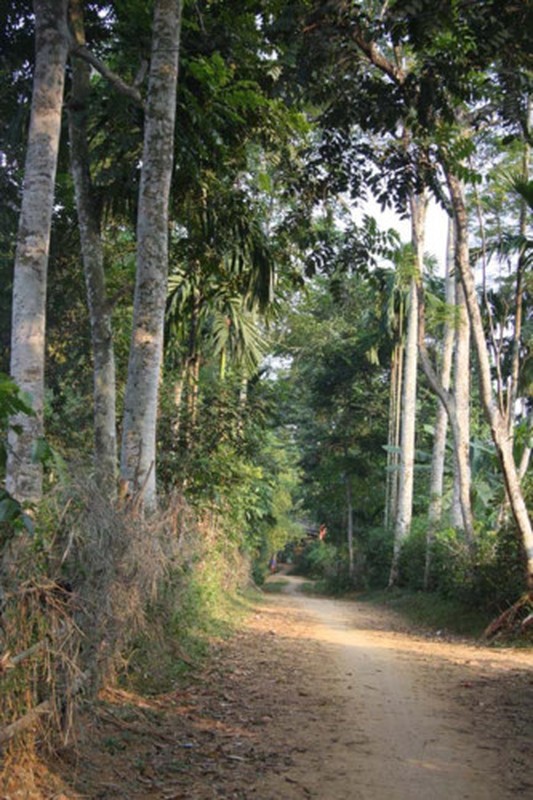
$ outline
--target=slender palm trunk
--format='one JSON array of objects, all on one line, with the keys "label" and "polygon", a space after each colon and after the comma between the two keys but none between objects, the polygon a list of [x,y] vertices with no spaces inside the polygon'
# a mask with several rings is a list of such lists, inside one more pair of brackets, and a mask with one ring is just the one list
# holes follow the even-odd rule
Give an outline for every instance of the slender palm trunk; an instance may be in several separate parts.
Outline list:
[{"label": "slender palm trunk", "polygon": [[350,581],[353,581],[355,571],[354,550],[354,535],[353,512],[352,489],[350,479],[347,477],[346,482],[347,521],[347,538],[349,561],[349,573]]},{"label": "slender palm trunk", "polygon": [[412,504],[414,481],[414,464],[416,408],[417,374],[417,350],[415,346],[417,341],[418,301],[415,278],[412,278],[409,296],[409,308],[407,322],[407,332],[405,350],[405,365],[402,390],[400,455],[398,495],[394,537],[395,541],[394,552],[396,567],[402,544],[409,533],[412,515]]},{"label": "slender palm trunk", "polygon": [[[90,172],[90,159],[87,128],[87,109],[90,91],[90,67],[88,63],[74,56],[72,60],[72,78],[69,108],[69,128],[71,169],[75,191],[83,263],[90,320],[94,366],[94,456],[96,481],[103,492],[112,497],[116,488],[117,454],[115,365],[111,313],[107,297],[99,212],[94,194]],[[85,45],[82,3],[78,0],[71,0],[70,9],[71,27],[79,45]]]},{"label": "slender palm trunk", "polygon": [[403,325],[404,323],[403,316],[404,311],[402,299],[401,320],[400,330],[399,334],[401,338],[398,348],[398,365],[395,390],[394,429],[394,448],[392,464],[393,470],[393,480],[391,492],[391,519],[394,523],[396,519],[398,511],[398,502],[400,471],[400,454],[401,432],[402,408],[402,389],[404,378],[405,348],[405,343],[403,340]]},{"label": "slender palm trunk", "polygon": [[[510,437],[514,435],[516,404],[518,397],[518,391],[520,364],[520,356],[523,320],[524,286],[524,277],[526,262],[525,247],[519,257],[516,276],[515,303],[515,315],[512,348],[511,374],[509,378],[506,412]],[[525,212],[521,212],[520,234],[525,238],[527,229]]]},{"label": "slender palm trunk", "polygon": [[522,453],[519,466],[519,478],[521,482],[526,474],[530,463],[532,447],[531,442],[533,435],[533,413],[530,411],[527,417],[527,440]]},{"label": "slender palm trunk", "polygon": [[199,290],[194,287],[192,295],[192,301],[186,369],[186,401],[187,413],[185,423],[185,432],[184,439],[186,447],[190,451],[194,439],[198,413],[200,362],[199,346],[200,342],[200,316],[203,300]]},{"label": "slender palm trunk", "polygon": [[187,371],[186,363],[181,369],[179,376],[174,383],[173,389],[174,411],[174,416],[172,424],[172,430],[174,438],[177,440],[181,431],[181,423],[182,403]]},{"label": "slender palm trunk", "polygon": [[11,353],[11,375],[20,388],[30,395],[35,416],[18,415],[12,422],[18,429],[10,429],[6,484],[7,490],[20,501],[37,502],[42,494],[42,466],[32,458],[35,443],[43,433],[43,419],[47,269],[63,99],[65,68],[68,50],[67,25],[67,0],[34,0],[35,26],[35,65],[30,123],[14,270]]},{"label": "slender palm trunk", "polygon": [[188,438],[189,446],[191,446],[195,436],[196,427],[198,422],[199,388],[200,368],[200,356],[197,352],[190,363],[189,368],[188,406],[188,423],[189,427],[188,434]]},{"label": "slender palm trunk", "polygon": [[[518,397],[519,375],[520,369],[523,320],[524,288],[524,282],[527,265],[527,250],[524,244],[519,253],[516,273],[515,304],[515,315],[512,346],[511,371],[509,382],[506,410],[510,437],[514,435],[515,413],[515,408]],[[528,206],[524,197],[520,199],[520,212],[518,233],[525,242],[528,230]],[[522,165],[522,178],[526,183],[529,178],[530,144],[525,141],[524,146]],[[531,114],[531,98],[529,98],[527,116],[528,124]]]},{"label": "slender palm trunk", "polygon": [[415,437],[418,353],[418,281],[423,269],[425,220],[427,205],[427,198],[422,194],[411,197],[412,238],[415,257],[415,273],[411,279],[406,336],[404,378],[402,397],[402,416],[399,487],[398,502],[394,533],[394,550],[388,585],[395,585],[399,576],[399,559],[402,546],[410,531],[412,512],[414,481]]},{"label": "slender palm trunk", "polygon": [[460,493],[459,466],[455,450],[454,452],[453,486],[452,493],[452,499],[450,513],[450,518],[451,524],[457,531],[464,531],[464,522],[462,512]]},{"label": "slender palm trunk", "polygon": [[[515,311],[511,355],[511,368],[508,380],[506,403],[502,410],[506,415],[509,434],[510,439],[514,442],[515,432],[515,419],[518,396],[519,378],[521,359],[525,273],[527,268],[527,248],[525,244],[528,230],[528,207],[525,199],[521,197],[518,233],[524,241],[519,253],[515,282]],[[522,481],[528,468],[531,450],[530,446],[526,443],[518,468],[519,481]],[[527,182],[529,178],[530,147],[526,141],[524,148],[522,170],[522,179]],[[506,493],[499,512],[498,523],[502,525],[509,511],[509,499]],[[529,121],[531,104],[529,99],[527,117]],[[531,431],[531,418],[529,418],[528,426]]]},{"label": "slender palm trunk", "polygon": [[[431,558],[435,534],[441,522],[442,514],[446,443],[448,424],[448,416],[444,405],[439,401],[437,407],[433,445],[430,487],[430,500],[428,512],[428,520],[424,577],[424,588],[428,588],[429,584],[431,565]],[[454,328],[453,321],[447,321],[445,325],[442,348],[441,381],[444,391],[449,391],[450,385],[454,338]],[[455,306],[455,282],[453,266],[454,258],[454,245],[453,224],[450,220],[448,231],[445,283],[446,287],[446,302],[450,310]]]},{"label": "slender palm trunk", "polygon": [[242,437],[244,433],[244,426],[248,404],[248,399],[249,381],[246,374],[242,374],[239,391],[238,404],[237,427],[236,431],[238,439]]},{"label": "slender palm trunk", "polygon": [[[419,347],[421,363],[430,386],[439,398],[446,411],[453,435],[456,484],[458,488],[458,499],[457,503],[459,518],[458,524],[464,531],[469,550],[473,551],[474,535],[474,523],[470,497],[469,422],[469,395],[464,392],[451,394],[443,385],[430,360],[425,343],[425,317],[423,284],[420,284],[419,319]],[[467,339],[468,326],[462,330],[459,323],[459,331],[456,336],[456,373],[457,371],[457,341],[464,345]],[[466,362],[460,361],[462,372],[456,379],[464,384],[469,361],[467,357]],[[457,230],[456,238],[455,257],[457,261]],[[469,347],[465,346],[463,351],[468,355]],[[456,285],[456,298],[459,294],[459,287]]]},{"label": "slender palm trunk", "polygon": [[137,225],[137,264],[132,337],[125,400],[121,457],[121,480],[127,484],[132,494],[143,492],[143,506],[152,511],[156,505],[156,435],[159,389],[163,347],[164,319],[168,274],[168,237],[169,197],[173,163],[177,76],[182,4],[180,0],[155,0],[151,61],[147,102]]},{"label": "slender palm trunk", "polygon": [[455,409],[457,420],[457,430],[455,445],[454,495],[458,501],[453,520],[454,524],[464,532],[466,540],[469,546],[473,545],[474,533],[473,514],[471,504],[470,427],[470,394],[471,390],[470,371],[470,324],[464,297],[463,285],[457,284],[457,309],[458,307],[454,364],[454,387]]},{"label": "slender palm trunk", "polygon": [[457,226],[457,254],[456,261],[464,291],[473,337],[478,359],[481,401],[485,415],[491,429],[492,436],[500,461],[504,480],[513,514],[523,545],[527,563],[527,583],[529,591],[533,594],[533,531],[521,488],[519,476],[514,460],[513,451],[506,418],[502,412],[494,396],[490,360],[474,279],[469,262],[468,239],[468,220],[463,191],[460,181],[449,168],[446,175]]},{"label": "slender palm trunk", "polygon": [[400,403],[403,366],[403,343],[399,342],[394,348],[391,363],[391,371],[389,405],[389,422],[388,439],[386,493],[384,526],[387,530],[391,528],[397,512],[399,463],[399,445],[401,410],[401,403]]},{"label": "slender palm trunk", "polygon": [[389,409],[388,424],[387,447],[386,474],[385,499],[384,516],[384,526],[388,531],[392,519],[391,510],[392,489],[393,477],[392,459],[393,453],[394,414],[395,408],[394,400],[395,396],[395,386],[397,378],[397,369],[396,346],[392,354],[391,363],[389,397]]}]

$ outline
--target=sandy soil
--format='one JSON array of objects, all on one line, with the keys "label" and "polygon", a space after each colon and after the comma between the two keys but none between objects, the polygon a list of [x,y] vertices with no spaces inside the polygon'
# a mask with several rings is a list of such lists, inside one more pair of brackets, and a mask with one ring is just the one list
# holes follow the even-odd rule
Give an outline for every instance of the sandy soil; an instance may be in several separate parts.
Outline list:
[{"label": "sandy soil", "polygon": [[216,644],[208,669],[186,688],[150,700],[118,691],[105,695],[75,756],[71,750],[37,774],[33,790],[26,782],[18,787],[16,774],[4,800],[98,798],[189,800],[236,798],[243,800],[402,800],[500,800],[533,797],[533,654],[529,651],[490,649],[410,630],[403,620],[389,611],[361,603],[309,597],[298,592],[299,579],[282,577],[284,592],[267,595],[244,629],[230,641]]}]

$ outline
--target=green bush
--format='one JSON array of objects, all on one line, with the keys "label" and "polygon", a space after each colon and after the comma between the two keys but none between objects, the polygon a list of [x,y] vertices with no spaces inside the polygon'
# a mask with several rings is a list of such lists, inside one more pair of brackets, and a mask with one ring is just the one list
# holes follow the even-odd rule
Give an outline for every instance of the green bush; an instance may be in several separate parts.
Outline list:
[{"label": "green bush", "polygon": [[239,596],[247,582],[250,568],[249,561],[235,543],[225,537],[223,530],[210,524],[197,522],[194,529],[187,533],[183,560],[168,573],[154,600],[147,606],[145,628],[131,643],[131,655],[127,660],[128,668],[122,677],[123,682],[148,693],[170,689],[178,679],[205,656],[211,637],[225,636],[231,631],[242,612]]},{"label": "green bush", "polygon": [[376,527],[368,530],[362,542],[364,569],[363,579],[367,588],[381,588],[386,586],[388,582],[393,550],[393,536],[391,531],[388,531],[381,527]]},{"label": "green bush", "polygon": [[307,545],[298,558],[296,566],[298,572],[315,579],[331,578],[337,574],[339,557],[337,548],[332,544],[319,541],[314,541]]},{"label": "green bush", "polygon": [[432,545],[431,558],[431,564],[428,589],[440,592],[444,596],[457,599],[469,583],[472,575],[472,568],[470,556],[466,543],[461,533],[452,527],[440,530],[436,534]]},{"label": "green bush", "polygon": [[[437,532],[432,545],[429,589],[473,608],[496,612],[504,609],[514,602],[523,590],[525,569],[520,543],[513,523],[509,522],[505,527],[498,531],[478,526],[473,557],[461,532],[448,527]],[[414,591],[423,589],[423,582],[426,548],[426,528],[425,519],[414,520],[411,532],[402,549],[400,560],[400,585]]]},{"label": "green bush", "polygon": [[295,560],[295,569],[298,573],[309,577],[315,580],[315,590],[321,593],[338,595],[354,589],[353,582],[349,574],[349,566],[347,554],[344,550],[330,543],[315,541],[307,545]]},{"label": "green bush", "polygon": [[415,519],[413,521],[410,534],[404,543],[401,550],[399,566],[399,574],[400,576],[399,585],[405,587],[415,590],[423,589],[426,551],[426,529],[425,520]]},{"label": "green bush", "polygon": [[470,590],[470,602],[496,612],[500,612],[513,604],[524,591],[525,585],[524,581],[526,569],[524,556],[514,523],[510,522],[499,531],[486,531],[479,537]]}]

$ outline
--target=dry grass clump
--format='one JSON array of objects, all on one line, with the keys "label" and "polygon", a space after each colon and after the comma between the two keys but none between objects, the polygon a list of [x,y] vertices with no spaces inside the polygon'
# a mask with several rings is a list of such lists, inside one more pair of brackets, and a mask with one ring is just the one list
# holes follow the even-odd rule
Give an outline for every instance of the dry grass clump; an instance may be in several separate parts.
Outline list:
[{"label": "dry grass clump", "polygon": [[72,742],[75,737],[76,710],[80,703],[90,701],[104,684],[112,681],[121,666],[129,640],[147,628],[146,609],[157,599],[171,574],[183,560],[189,558],[194,536],[194,522],[191,512],[179,496],[171,497],[158,514],[146,519],[134,510],[108,501],[92,482],[80,475],[72,477],[67,485],[58,486],[42,505],[35,523],[36,535],[19,534],[13,538],[0,566],[0,579],[3,593],[0,635],[0,741],[7,745],[2,774],[6,777],[11,759],[31,756],[36,744],[56,748]]},{"label": "dry grass clump", "polygon": [[[24,786],[30,786],[32,763],[37,776],[40,763],[38,757],[43,751],[53,751],[76,744],[80,706],[90,709],[101,687],[112,685],[125,674],[143,690],[160,691],[163,684],[176,678],[178,665],[194,666],[196,634],[218,624],[224,615],[227,597],[249,582],[249,564],[213,512],[200,521],[179,494],[166,498],[157,514],[143,517],[136,505],[109,501],[83,473],[71,469],[70,477],[55,488],[39,506],[34,535],[18,533],[11,538],[0,565],[0,745],[6,748],[0,767],[0,796],[7,796],[22,767],[25,775]],[[146,685],[147,674],[154,686]]]},{"label": "dry grass clump", "polygon": [[196,668],[197,661],[204,655],[209,642],[230,631],[240,609],[235,596],[250,584],[250,566],[249,559],[223,529],[222,522],[215,513],[210,512],[181,527],[178,558],[171,559],[169,571],[161,582],[158,591],[146,608],[145,627],[129,642],[129,651],[123,651],[128,666],[123,675],[129,687],[146,694],[168,691],[185,675]]},{"label": "dry grass clump", "polygon": [[146,626],[146,607],[155,600],[162,584],[179,559],[187,525],[192,525],[192,518],[183,501],[178,497],[171,498],[161,512],[146,520],[140,515],[112,505],[88,492],[86,487],[80,487],[79,496],[82,502],[69,535],[69,552],[65,560],[74,590],[78,598],[76,620],[84,635],[84,643],[81,652],[82,669],[88,673],[87,694],[94,695],[102,684],[114,680],[126,642]]}]

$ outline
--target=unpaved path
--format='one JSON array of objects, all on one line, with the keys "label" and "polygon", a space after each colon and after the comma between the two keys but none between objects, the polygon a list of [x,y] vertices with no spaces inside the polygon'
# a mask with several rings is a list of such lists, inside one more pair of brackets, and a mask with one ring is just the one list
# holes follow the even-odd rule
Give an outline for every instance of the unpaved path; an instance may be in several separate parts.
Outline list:
[{"label": "unpaved path", "polygon": [[228,641],[216,643],[208,667],[185,686],[151,699],[120,691],[108,692],[86,724],[78,748],[33,771],[33,779],[15,769],[3,800],[109,800],[414,800],[525,800],[533,797],[533,654],[529,651],[497,651],[414,631],[392,611],[363,603],[310,597],[298,591],[300,579],[276,577],[284,582],[281,594],[268,594],[240,632]]},{"label": "unpaved path", "polygon": [[[300,611],[302,635],[320,644],[322,655],[322,676],[318,694],[331,691],[339,711],[321,743],[321,763],[297,757],[290,773],[293,789],[288,793],[279,778],[265,782],[270,796],[297,797],[323,798],[327,800],[406,800],[410,798],[489,800],[533,795],[533,727],[531,722],[533,691],[532,656],[524,652],[505,653],[421,637],[394,628],[399,621],[365,604],[310,597],[296,593],[298,579],[291,578],[288,587],[291,598],[279,600]],[[517,694],[515,701],[526,703],[522,723],[511,729],[514,718],[489,705],[494,699],[490,691],[482,691],[496,681],[503,695],[517,687],[517,680],[526,694]],[[474,690],[473,705],[464,695]]]}]

